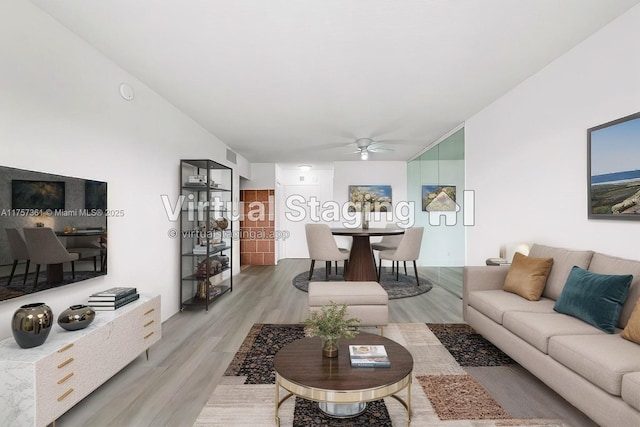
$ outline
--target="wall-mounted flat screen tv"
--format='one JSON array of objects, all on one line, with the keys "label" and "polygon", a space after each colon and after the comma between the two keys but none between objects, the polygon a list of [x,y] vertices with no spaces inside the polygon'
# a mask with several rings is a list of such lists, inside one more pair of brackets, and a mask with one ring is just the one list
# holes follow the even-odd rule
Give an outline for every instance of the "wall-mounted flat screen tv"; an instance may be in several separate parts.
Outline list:
[{"label": "wall-mounted flat screen tv", "polygon": [[[89,279],[107,274],[107,183],[101,181],[0,166],[0,301]],[[27,264],[28,254],[13,243],[15,239],[24,241],[26,228],[47,228],[62,244],[67,252],[79,254],[72,269],[71,263],[41,265],[37,278],[34,262]]]},{"label": "wall-mounted flat screen tv", "polygon": [[587,132],[588,148],[588,219],[609,219],[640,220],[640,112],[590,128]]}]

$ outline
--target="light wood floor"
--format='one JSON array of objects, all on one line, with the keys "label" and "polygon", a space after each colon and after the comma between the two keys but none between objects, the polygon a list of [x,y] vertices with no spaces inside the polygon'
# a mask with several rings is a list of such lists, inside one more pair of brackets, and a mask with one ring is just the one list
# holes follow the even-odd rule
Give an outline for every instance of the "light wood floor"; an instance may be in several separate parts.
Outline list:
[{"label": "light wood floor", "polygon": [[[298,323],[307,316],[307,294],[291,286],[291,279],[309,266],[309,260],[285,259],[276,266],[252,266],[244,269],[234,280],[234,290],[216,301],[208,313],[201,310],[180,312],[163,323],[162,340],[152,347],[148,362],[143,354],[122,371],[61,417],[56,423],[57,427],[101,426],[191,426],[219,381],[242,341],[254,323]],[[509,411],[511,407],[528,417],[549,418],[561,418],[576,426],[589,426],[590,421],[574,408],[522,369],[508,369],[500,372],[499,376],[480,370],[474,375],[493,394],[492,389],[504,397],[499,403]],[[420,274],[436,284],[430,292],[416,297],[389,301],[390,322],[462,323],[461,310],[462,268],[438,268],[420,268]]]}]

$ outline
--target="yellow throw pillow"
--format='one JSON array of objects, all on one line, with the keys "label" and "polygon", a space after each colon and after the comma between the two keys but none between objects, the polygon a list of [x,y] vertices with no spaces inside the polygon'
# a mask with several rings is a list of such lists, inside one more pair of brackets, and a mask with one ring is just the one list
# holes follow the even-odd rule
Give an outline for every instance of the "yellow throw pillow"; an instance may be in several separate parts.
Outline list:
[{"label": "yellow throw pillow", "polygon": [[635,343],[640,344],[640,297],[635,305],[631,315],[626,326],[622,332],[621,337]]},{"label": "yellow throw pillow", "polygon": [[553,258],[537,258],[529,257],[518,252],[516,252],[513,258],[511,265],[504,282],[503,290],[514,293],[528,300],[535,301],[539,300],[543,292],[549,274],[553,264]]}]

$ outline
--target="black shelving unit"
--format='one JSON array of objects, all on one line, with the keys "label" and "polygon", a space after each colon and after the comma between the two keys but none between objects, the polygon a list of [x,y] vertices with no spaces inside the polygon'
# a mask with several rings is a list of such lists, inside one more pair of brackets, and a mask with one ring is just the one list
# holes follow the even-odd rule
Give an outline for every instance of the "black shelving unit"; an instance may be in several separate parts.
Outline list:
[{"label": "black shelving unit", "polygon": [[182,159],[180,166],[181,195],[183,199],[180,217],[180,297],[181,311],[186,307],[201,307],[208,311],[211,303],[233,289],[231,272],[233,241],[233,228],[230,214],[232,210],[232,192],[233,188],[232,169],[215,161],[206,159],[190,160]]}]

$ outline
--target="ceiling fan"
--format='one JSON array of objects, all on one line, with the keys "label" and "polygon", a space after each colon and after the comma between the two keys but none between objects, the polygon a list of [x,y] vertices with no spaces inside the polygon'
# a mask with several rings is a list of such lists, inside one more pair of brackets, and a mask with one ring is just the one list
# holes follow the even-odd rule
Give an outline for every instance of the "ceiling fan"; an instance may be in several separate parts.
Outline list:
[{"label": "ceiling fan", "polygon": [[360,138],[355,141],[358,148],[354,153],[360,153],[361,160],[367,160],[370,152],[385,152],[394,151],[393,149],[387,148],[378,147],[378,144],[382,143],[375,141],[370,138]]}]

